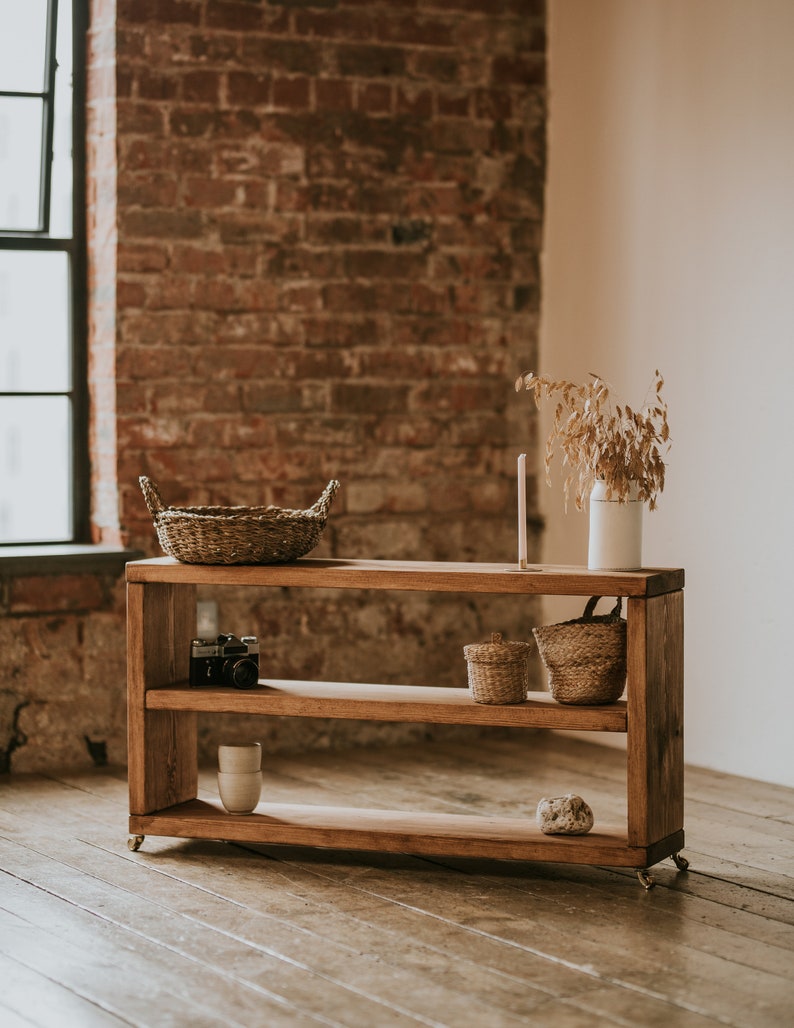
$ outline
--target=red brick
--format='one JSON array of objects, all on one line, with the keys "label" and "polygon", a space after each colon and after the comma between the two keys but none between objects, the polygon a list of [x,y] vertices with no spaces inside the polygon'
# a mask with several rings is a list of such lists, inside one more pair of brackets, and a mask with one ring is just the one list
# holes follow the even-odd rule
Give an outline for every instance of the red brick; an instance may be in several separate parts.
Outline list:
[{"label": "red brick", "polygon": [[303,75],[294,77],[279,77],[273,80],[272,89],[272,102],[276,108],[300,109],[304,110],[308,109],[310,101],[311,80]]},{"label": "red brick", "polygon": [[381,14],[377,22],[377,34],[379,39],[387,42],[406,43],[426,47],[446,47],[450,45],[454,30],[454,25],[452,21],[411,13],[405,14],[398,8]]},{"label": "red brick", "polygon": [[183,378],[190,373],[194,365],[194,360],[187,349],[178,349],[171,347],[125,347],[123,353],[118,356],[117,375],[120,381],[129,380],[172,380],[176,377]]},{"label": "red brick", "polygon": [[117,267],[119,272],[128,271],[162,271],[168,263],[168,258],[162,247],[148,246],[144,244],[143,246],[126,246],[119,251]]},{"label": "red brick", "polygon": [[192,308],[194,304],[196,291],[194,283],[191,279],[171,275],[150,277],[146,284],[146,291],[145,306],[152,310],[163,310]]},{"label": "red brick", "polygon": [[128,238],[144,238],[191,239],[201,236],[203,224],[199,213],[177,210],[137,210],[133,209],[125,212],[120,221],[120,231]]},{"label": "red brick", "polygon": [[[179,80],[175,75],[168,75],[160,73],[155,73],[148,69],[139,69],[131,80],[136,84],[138,97],[145,100],[172,100],[177,96]],[[131,90],[122,85],[118,96],[131,96]]]},{"label": "red brick", "polygon": [[162,107],[159,103],[120,101],[117,106],[117,129],[122,133],[155,137],[165,135],[165,119]]},{"label": "red brick", "polygon": [[183,202],[189,207],[210,208],[210,209],[229,206],[234,203],[238,185],[232,181],[208,177],[188,177],[183,180],[180,186]]},{"label": "red brick", "polygon": [[198,25],[200,20],[202,4],[199,0],[117,0],[117,18],[119,24],[142,22],[157,24],[183,24]]},{"label": "red brick", "polygon": [[406,51],[400,48],[388,46],[360,45],[340,45],[337,52],[338,68],[344,76],[382,78],[403,76],[406,71]]},{"label": "red brick", "polygon": [[398,114],[408,114],[414,117],[423,118],[430,118],[434,112],[434,104],[433,95],[428,89],[416,89],[408,87],[402,87],[397,90],[395,109]]},{"label": "red brick", "polygon": [[274,73],[318,75],[322,70],[325,62],[323,56],[324,49],[322,44],[313,40],[299,39],[277,39],[263,38],[253,34],[245,34],[241,44],[241,60],[251,68],[267,68]]},{"label": "red brick", "polygon": [[307,346],[327,348],[332,347],[350,348],[351,352],[358,346],[377,342],[380,336],[379,321],[374,317],[359,316],[342,319],[337,316],[321,318],[307,318],[302,321]]},{"label": "red brick", "polygon": [[493,78],[495,83],[499,84],[522,85],[542,85],[545,81],[545,55],[541,53],[512,56],[498,55],[493,60]]},{"label": "red brick", "polygon": [[201,70],[188,72],[182,75],[181,80],[182,97],[186,101],[213,104],[218,104],[221,92],[221,77],[217,72]]},{"label": "red brick", "polygon": [[512,94],[506,89],[489,88],[476,90],[475,109],[477,118],[496,120],[505,120],[513,117],[514,109]]},{"label": "red brick", "polygon": [[[375,22],[369,11],[365,9],[360,11],[304,9],[296,11],[294,24],[296,33],[324,39],[337,39],[364,40],[373,38],[375,33]],[[309,6],[296,4],[295,6]]]},{"label": "red brick", "polygon": [[337,110],[345,111],[353,109],[353,86],[350,81],[318,78],[314,84],[316,108],[322,110]]},{"label": "red brick", "polygon": [[208,27],[238,31],[245,31],[260,28],[262,23],[261,4],[253,4],[249,2],[234,2],[234,0],[224,0],[223,3],[210,3],[206,5],[206,18]]},{"label": "red brick", "polygon": [[332,389],[331,410],[364,415],[371,414],[378,415],[405,412],[408,392],[408,386],[359,384],[355,383],[336,383]]},{"label": "red brick", "polygon": [[436,104],[437,112],[440,117],[470,118],[473,106],[473,101],[471,96],[468,92],[456,93],[447,92],[445,93],[439,93],[436,98]]},{"label": "red brick", "polygon": [[146,298],[146,291],[144,285],[140,282],[127,280],[119,278],[116,289],[116,301],[126,307],[140,307],[144,305]]},{"label": "red brick", "polygon": [[441,52],[429,50],[420,50],[413,55],[411,63],[414,77],[442,83],[460,83],[464,77],[464,73],[461,68],[462,58],[453,52]]},{"label": "red brick", "polygon": [[250,72],[232,72],[228,74],[227,92],[229,102],[234,105],[253,106],[270,103],[272,82],[270,75]]},{"label": "red brick", "polygon": [[170,268],[174,273],[197,274],[203,275],[210,274],[222,274],[227,268],[227,257],[221,249],[209,249],[199,245],[175,245],[172,250]]},{"label": "red brick", "polygon": [[392,87],[384,83],[374,83],[360,82],[357,87],[357,94],[356,107],[362,112],[373,115],[390,113],[392,109]]},{"label": "red brick", "polygon": [[93,575],[49,575],[14,578],[9,587],[9,610],[11,614],[34,613],[39,614],[58,611],[71,612],[100,609],[105,599],[100,579]]},{"label": "red brick", "polygon": [[126,206],[155,207],[166,207],[173,206],[176,201],[178,183],[174,176],[160,176],[151,174],[141,177],[127,177],[118,191],[118,201]]}]

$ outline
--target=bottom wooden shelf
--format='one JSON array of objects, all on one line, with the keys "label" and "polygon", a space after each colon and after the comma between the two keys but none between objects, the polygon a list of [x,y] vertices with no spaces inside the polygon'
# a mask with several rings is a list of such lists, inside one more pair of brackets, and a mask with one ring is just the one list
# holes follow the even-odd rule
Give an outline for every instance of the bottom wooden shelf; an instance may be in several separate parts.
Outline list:
[{"label": "bottom wooden shelf", "polygon": [[261,803],[251,815],[229,815],[220,804],[196,799],[149,814],[129,816],[130,834],[226,840],[243,842],[432,855],[525,860],[645,868],[679,851],[684,845],[683,829],[647,847],[629,846],[625,831],[612,827],[600,827],[584,836],[544,836],[532,821],[514,818],[354,808],[348,807]]}]

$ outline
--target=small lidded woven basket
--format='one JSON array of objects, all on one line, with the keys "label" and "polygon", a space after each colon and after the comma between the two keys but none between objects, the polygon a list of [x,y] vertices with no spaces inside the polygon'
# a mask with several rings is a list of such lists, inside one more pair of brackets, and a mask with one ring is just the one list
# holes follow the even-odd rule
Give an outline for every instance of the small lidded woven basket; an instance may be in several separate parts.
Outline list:
[{"label": "small lidded woven basket", "polygon": [[528,661],[531,644],[527,642],[503,641],[500,633],[493,633],[490,643],[464,645],[464,654],[467,661],[469,688],[475,702],[487,704],[509,704],[525,702],[529,684]]},{"label": "small lidded woven basket", "polygon": [[582,618],[533,629],[539,653],[548,673],[549,690],[556,701],[563,704],[595,705],[613,703],[619,699],[624,689],[627,672],[626,641],[626,621],[620,617],[622,601],[619,596],[612,611],[605,615],[593,615],[599,596],[589,598]]}]

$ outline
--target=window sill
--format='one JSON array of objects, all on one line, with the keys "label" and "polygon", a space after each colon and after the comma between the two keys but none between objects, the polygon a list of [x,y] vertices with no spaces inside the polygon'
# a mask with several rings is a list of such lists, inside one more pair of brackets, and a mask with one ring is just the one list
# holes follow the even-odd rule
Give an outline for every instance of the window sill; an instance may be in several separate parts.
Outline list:
[{"label": "window sill", "polygon": [[27,575],[88,574],[105,574],[120,575],[128,561],[136,560],[146,556],[142,551],[125,549],[111,546],[70,544],[50,544],[38,546],[0,546],[0,577],[7,577]]}]

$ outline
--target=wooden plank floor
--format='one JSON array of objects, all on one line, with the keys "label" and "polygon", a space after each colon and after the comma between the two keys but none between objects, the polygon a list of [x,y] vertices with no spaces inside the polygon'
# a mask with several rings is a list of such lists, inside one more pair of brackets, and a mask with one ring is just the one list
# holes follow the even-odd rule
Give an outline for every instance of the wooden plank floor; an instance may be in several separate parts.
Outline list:
[{"label": "wooden plank floor", "polygon": [[[127,850],[125,769],[109,768],[86,772],[0,778],[0,1025],[9,1026],[285,1026],[336,1025],[354,1028],[425,1025],[449,1028],[517,1026],[735,1026],[779,1028],[794,1021],[794,791],[690,768],[686,778],[687,873],[679,873],[669,860],[655,867],[656,888],[646,893],[631,870],[258,847],[149,837],[137,854]],[[451,742],[266,759],[265,791],[272,800],[532,816],[539,797],[576,791],[593,805],[597,821],[624,819],[625,756],[621,752],[543,733],[503,733],[475,743]],[[202,797],[216,796],[213,771],[201,773]]]}]

